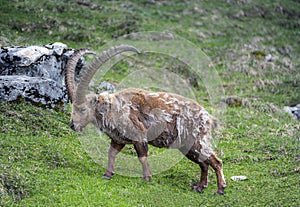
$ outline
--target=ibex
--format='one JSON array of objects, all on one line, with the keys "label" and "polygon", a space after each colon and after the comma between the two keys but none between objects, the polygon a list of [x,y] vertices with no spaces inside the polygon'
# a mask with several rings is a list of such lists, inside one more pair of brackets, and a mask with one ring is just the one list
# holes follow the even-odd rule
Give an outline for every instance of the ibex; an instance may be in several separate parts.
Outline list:
[{"label": "ibex", "polygon": [[72,110],[70,128],[76,131],[81,131],[88,123],[92,123],[110,137],[111,141],[108,153],[108,166],[103,178],[110,179],[114,173],[114,164],[116,156],[126,144],[133,144],[136,151],[143,170],[143,178],[150,181],[151,175],[147,158],[148,148],[148,144],[161,148],[175,148],[180,150],[186,157],[199,165],[201,169],[200,183],[193,186],[197,192],[201,192],[208,185],[208,167],[211,166],[214,170],[216,174],[218,188],[217,193],[223,195],[226,185],[222,170],[222,162],[214,153],[210,144],[211,132],[215,120],[204,108],[194,101],[176,94],[161,92],[151,92],[139,89],[128,88],[112,94],[104,93],[86,95],[89,84],[93,76],[101,65],[115,55],[125,52],[141,53],[135,47],[127,45],[121,45],[116,47],[111,48],[100,55],[87,66],[82,69],[79,81],[77,85],[75,84],[74,75],[77,62],[83,55],[94,52],[87,49],[82,49],[75,51],[68,61],[66,68],[65,80],[72,106]]}]

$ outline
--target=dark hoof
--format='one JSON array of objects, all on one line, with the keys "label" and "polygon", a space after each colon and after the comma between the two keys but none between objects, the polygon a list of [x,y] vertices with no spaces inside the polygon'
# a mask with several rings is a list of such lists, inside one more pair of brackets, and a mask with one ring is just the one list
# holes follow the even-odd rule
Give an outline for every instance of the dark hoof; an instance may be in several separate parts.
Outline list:
[{"label": "dark hoof", "polygon": [[193,190],[194,190],[198,193],[202,193],[204,186],[199,185],[196,183],[194,183],[193,186]]},{"label": "dark hoof", "polygon": [[111,176],[107,176],[105,173],[102,177],[104,179],[110,180],[112,177]]},{"label": "dark hoof", "polygon": [[218,189],[217,194],[220,195],[224,195],[224,188],[226,187],[221,188],[223,189]]},{"label": "dark hoof", "polygon": [[217,195],[224,195],[224,192],[217,192]]},{"label": "dark hoof", "polygon": [[223,187],[219,187],[217,193],[219,195],[224,195],[224,189],[226,188],[226,184],[225,183],[221,186]]},{"label": "dark hoof", "polygon": [[143,180],[146,181],[150,181],[151,180],[151,176],[143,176]]},{"label": "dark hoof", "polygon": [[113,172],[107,172],[101,177],[104,179],[110,180],[114,174]]}]

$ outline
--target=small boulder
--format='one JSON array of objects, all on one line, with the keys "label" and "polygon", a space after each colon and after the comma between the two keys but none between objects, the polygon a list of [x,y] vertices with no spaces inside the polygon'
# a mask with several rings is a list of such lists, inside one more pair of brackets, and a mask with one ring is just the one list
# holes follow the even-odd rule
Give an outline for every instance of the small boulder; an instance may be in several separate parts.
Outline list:
[{"label": "small boulder", "polygon": [[285,106],[284,109],[284,110],[290,114],[290,115],[299,120],[300,120],[300,103],[298,104],[297,104],[289,106]]}]

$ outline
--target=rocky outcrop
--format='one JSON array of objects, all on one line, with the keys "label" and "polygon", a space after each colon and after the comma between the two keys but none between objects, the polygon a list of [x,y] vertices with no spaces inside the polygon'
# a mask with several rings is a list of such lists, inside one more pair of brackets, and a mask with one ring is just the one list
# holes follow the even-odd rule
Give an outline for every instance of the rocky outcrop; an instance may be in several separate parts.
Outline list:
[{"label": "rocky outcrop", "polygon": [[[14,101],[21,98],[31,102],[44,105],[52,108],[59,107],[68,102],[68,97],[64,81],[64,69],[68,59],[74,52],[72,49],[68,49],[67,45],[60,43],[55,43],[42,46],[16,47],[8,47],[0,48],[0,99],[4,101]],[[84,59],[81,59],[77,65],[76,71],[76,75],[78,75],[80,70],[84,64]]]}]

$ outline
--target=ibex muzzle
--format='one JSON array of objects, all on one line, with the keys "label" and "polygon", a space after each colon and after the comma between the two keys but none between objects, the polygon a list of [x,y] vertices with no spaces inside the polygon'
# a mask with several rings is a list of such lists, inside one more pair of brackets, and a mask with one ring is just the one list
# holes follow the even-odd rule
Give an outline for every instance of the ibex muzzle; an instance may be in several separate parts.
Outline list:
[{"label": "ibex muzzle", "polygon": [[108,154],[108,166],[103,178],[110,179],[114,173],[114,164],[116,155],[121,151],[126,144],[133,144],[143,168],[143,178],[150,181],[151,173],[148,164],[147,156],[148,152],[148,144],[158,147],[173,148],[179,149],[186,157],[199,165],[201,169],[200,183],[193,186],[197,192],[201,192],[208,185],[208,167],[211,166],[216,173],[218,184],[217,194],[224,194],[224,189],[226,186],[224,176],[222,170],[222,162],[213,152],[210,141],[211,137],[211,129],[215,121],[204,108],[194,101],[176,94],[160,92],[151,92],[139,89],[129,88],[113,94],[103,93],[98,95],[94,94],[86,95],[88,85],[98,68],[106,61],[117,54],[130,51],[131,52],[140,53],[137,49],[131,46],[126,45],[110,48],[99,56],[90,64],[82,70],[81,77],[77,86],[74,79],[75,66],[80,57],[87,53],[93,53],[92,51],[84,49],[76,51],[69,60],[66,69],[66,83],[72,104],[72,112],[70,126],[74,131],[81,131],[88,123],[92,123],[111,138],[110,148]]},{"label": "ibex muzzle", "polygon": [[74,122],[72,121],[70,121],[69,125],[72,130],[76,131],[75,128]]}]

